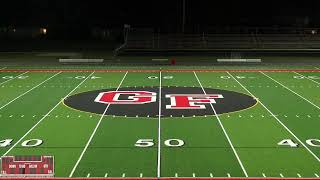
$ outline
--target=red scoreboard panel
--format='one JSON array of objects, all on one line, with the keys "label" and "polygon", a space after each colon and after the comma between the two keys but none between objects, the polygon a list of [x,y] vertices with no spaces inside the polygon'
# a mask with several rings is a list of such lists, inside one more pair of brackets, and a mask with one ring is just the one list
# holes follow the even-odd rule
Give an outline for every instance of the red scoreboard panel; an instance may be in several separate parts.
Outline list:
[{"label": "red scoreboard panel", "polygon": [[1,158],[1,176],[4,177],[53,177],[54,175],[54,157],[52,156],[6,156]]}]

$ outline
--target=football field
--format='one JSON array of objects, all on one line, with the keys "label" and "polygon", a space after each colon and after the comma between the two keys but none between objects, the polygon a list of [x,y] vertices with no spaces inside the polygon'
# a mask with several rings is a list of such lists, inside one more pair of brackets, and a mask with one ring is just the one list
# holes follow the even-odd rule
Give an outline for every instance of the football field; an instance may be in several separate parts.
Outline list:
[{"label": "football field", "polygon": [[47,155],[54,156],[55,170],[55,177],[139,177],[143,178],[190,177],[206,177],[210,178],[225,177],[305,177],[315,178],[320,176],[320,69],[288,70],[226,70],[160,70],[155,68],[147,70],[66,70],[62,69],[48,70],[25,70],[0,67],[0,156],[25,155]]}]

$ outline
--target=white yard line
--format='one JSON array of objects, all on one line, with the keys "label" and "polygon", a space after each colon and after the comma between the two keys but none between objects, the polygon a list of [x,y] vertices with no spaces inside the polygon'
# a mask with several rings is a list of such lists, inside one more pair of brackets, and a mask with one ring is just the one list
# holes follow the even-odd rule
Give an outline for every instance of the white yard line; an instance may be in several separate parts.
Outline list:
[{"label": "white yard line", "polygon": [[63,100],[64,99],[70,95],[80,86],[95,72],[92,72],[91,74],[80,83],[70,92],[61,100],[45,115],[26,133],[5,153],[0,157],[2,157],[7,155],[13,148],[19,144],[20,144],[21,141],[41,123],[52,111],[58,107],[58,105],[60,105]]},{"label": "white yard line", "polygon": [[3,70],[7,68],[8,67],[4,67],[0,69],[1,70]]},{"label": "white yard line", "polygon": [[320,161],[319,157],[312,152],[296,135],[281,121],[278,117],[274,114],[254,95],[235,78],[234,77],[233,75],[228,72],[227,72],[237,83],[253,97],[270,113],[278,122],[280,124],[296,139],[299,143],[303,145],[303,147],[305,147],[308,152],[319,162],[320,162]]},{"label": "white yard line", "polygon": [[293,72],[296,74],[302,76],[315,83],[319,85],[320,85],[320,82],[318,82],[308,77],[296,72]]},{"label": "white yard line", "polygon": [[62,72],[59,72],[55,74],[47,79],[43,81],[39,84],[30,89],[22,94],[18,96],[12,100],[10,101],[6,104],[0,107],[0,110],[4,108],[21,97],[29,93],[30,92],[43,84],[56,76]]},{"label": "white yard line", "polygon": [[[232,142],[223,125],[221,121],[219,116],[218,116],[216,111],[212,104],[210,104],[215,116],[219,123],[229,143],[238,161],[245,176],[248,177],[248,175],[245,168],[244,167],[242,163],[241,159],[240,159],[238,154],[234,147]],[[200,81],[195,71],[194,70],[194,75],[196,78],[204,94],[207,94]]]},{"label": "white yard line", "polygon": [[161,103],[162,91],[161,93],[162,87],[162,74],[160,70],[159,75],[159,100],[158,117],[158,147],[157,164],[157,178],[160,179],[161,175],[161,113],[162,115],[161,111],[161,109],[162,101]]},{"label": "white yard line", "polygon": [[315,107],[320,110],[320,107],[310,101],[294,91],[284,85],[276,80],[269,76],[263,72],[260,71],[260,73],[261,73],[267,77],[280,85],[286,89],[293,93],[299,97],[303,99]]},{"label": "white yard line", "polygon": [[[102,121],[102,120],[107,112],[108,108],[109,110],[110,104],[108,104],[105,109],[99,120],[99,121],[96,126],[88,141],[81,154],[73,168],[69,176],[70,177],[72,177],[79,164],[83,157],[92,140]],[[116,90],[117,91],[118,91],[122,84],[128,73],[128,70],[123,77],[121,81]]]},{"label": "white yard line", "polygon": [[27,73],[29,73],[27,72],[29,71],[25,72],[21,74],[20,74],[17,76],[13,78],[7,80],[1,83],[0,84],[1,85],[2,85],[17,78]]},{"label": "white yard line", "polygon": [[319,70],[320,70],[320,68],[316,67],[315,68]]}]

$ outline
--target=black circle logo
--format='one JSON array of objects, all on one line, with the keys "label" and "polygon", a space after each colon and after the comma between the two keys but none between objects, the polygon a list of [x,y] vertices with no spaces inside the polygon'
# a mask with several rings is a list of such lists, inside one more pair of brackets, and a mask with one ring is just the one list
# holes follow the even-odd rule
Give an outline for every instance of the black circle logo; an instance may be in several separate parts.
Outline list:
[{"label": "black circle logo", "polygon": [[[91,91],[78,94],[68,97],[64,100],[64,104],[72,108],[77,110],[99,114],[103,114],[107,107],[108,108],[105,115],[111,115],[129,117],[146,117],[159,118],[159,110],[161,110],[161,117],[190,117],[221,114],[243,110],[254,106],[257,102],[257,100],[251,96],[244,94],[232,91],[208,88],[204,88],[206,95],[200,87],[161,87],[161,102],[159,102],[159,87],[130,87],[128,88],[121,88],[117,91],[114,89],[107,89]],[[159,108],[159,104],[161,104],[161,109]]]}]

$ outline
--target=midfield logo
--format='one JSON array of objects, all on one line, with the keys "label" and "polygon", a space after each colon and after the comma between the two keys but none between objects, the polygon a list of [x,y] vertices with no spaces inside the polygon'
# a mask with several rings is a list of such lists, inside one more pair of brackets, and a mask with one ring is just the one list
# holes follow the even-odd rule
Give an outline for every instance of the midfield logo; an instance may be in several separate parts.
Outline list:
[{"label": "midfield logo", "polygon": [[[251,96],[237,92],[220,89],[193,87],[161,87],[161,96],[158,92],[160,87],[134,87],[124,87],[118,90],[118,91],[113,88],[107,89],[100,89],[84,92],[70,96],[64,99],[64,104],[73,109],[97,114],[115,117],[135,117],[131,119],[137,119],[137,117],[158,118],[159,116],[159,105],[161,104],[161,118],[182,117],[192,117],[228,113],[246,109],[254,106],[257,102],[255,98]],[[106,113],[104,115],[107,105],[109,105]],[[204,90],[207,94],[203,94]],[[215,112],[212,107],[212,106],[214,106]]]},{"label": "midfield logo", "polygon": [[[102,92],[96,97],[95,102],[106,104],[130,104],[135,105],[142,104],[155,103],[157,99],[157,93],[148,91],[109,91],[105,92]],[[224,98],[222,94],[206,94],[208,95],[202,94],[168,94],[164,97],[170,98],[171,105],[166,105],[166,109],[206,109],[206,106],[203,104],[213,104],[217,103],[215,99],[220,99]]]}]

